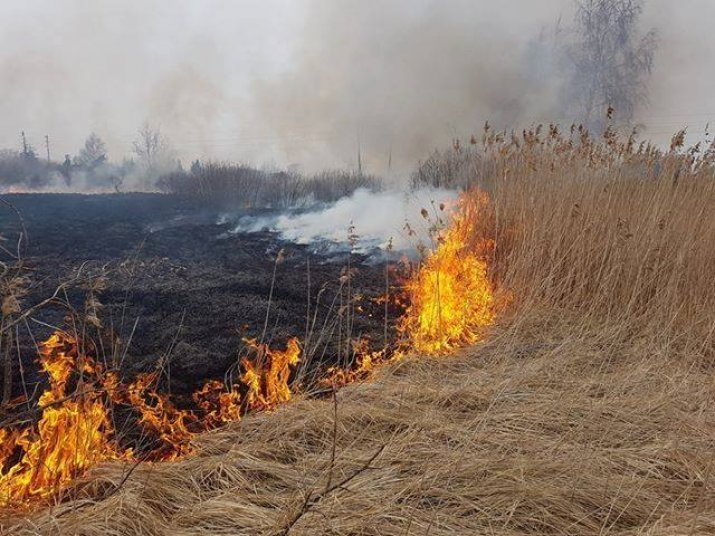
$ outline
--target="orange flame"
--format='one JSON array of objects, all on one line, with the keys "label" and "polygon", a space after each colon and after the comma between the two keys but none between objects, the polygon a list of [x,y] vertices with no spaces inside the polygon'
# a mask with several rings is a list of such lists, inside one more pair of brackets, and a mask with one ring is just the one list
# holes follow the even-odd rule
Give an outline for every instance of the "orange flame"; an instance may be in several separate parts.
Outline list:
[{"label": "orange flame", "polygon": [[[39,397],[40,419],[36,425],[18,429],[0,428],[0,505],[21,505],[32,499],[51,497],[66,487],[90,468],[104,461],[115,459],[134,460],[133,449],[122,449],[116,441],[108,410],[108,404],[129,405],[138,413],[138,423],[146,434],[155,441],[147,458],[158,460],[172,460],[190,453],[192,439],[198,433],[241,418],[241,399],[238,386],[227,389],[221,381],[211,380],[192,395],[199,411],[178,409],[167,395],[156,391],[157,373],[141,374],[130,385],[122,385],[115,373],[105,373],[95,361],[80,351],[76,340],[58,331],[41,344],[40,361],[42,370],[49,375],[49,388]],[[273,350],[266,345],[251,344],[259,359],[256,363],[246,361],[245,385],[248,389],[247,400],[251,409],[267,409],[290,399],[291,393],[288,382],[292,367],[298,362],[300,351],[297,339],[292,339],[284,352]],[[71,392],[67,387],[72,383],[76,384]]]},{"label": "orange flame", "polygon": [[189,441],[193,436],[188,427],[195,418],[193,412],[177,409],[166,394],[159,393],[153,388],[157,378],[155,374],[142,374],[127,388],[127,396],[130,403],[140,414],[139,422],[146,431],[158,438],[161,444],[155,448],[160,453],[157,457],[168,460],[175,459],[190,452]]},{"label": "orange flame", "polygon": [[227,390],[222,382],[216,380],[212,380],[207,382],[200,390],[193,394],[193,398],[199,408],[204,411],[204,421],[206,426],[210,428],[216,427],[231,422],[239,421],[241,417],[241,409],[240,404],[241,400],[238,386],[234,386],[231,390]]},{"label": "orange flame", "polygon": [[411,350],[432,355],[442,355],[461,345],[475,343],[481,338],[481,330],[494,322],[494,293],[490,282],[485,258],[493,243],[475,238],[482,211],[487,207],[488,201],[486,194],[472,192],[461,197],[450,224],[438,238],[437,248],[428,254],[424,262],[406,285],[406,289],[410,296],[410,304],[399,323],[399,330],[407,337]]},{"label": "orange flame", "polygon": [[398,349],[389,352],[387,348],[377,351],[371,351],[369,342],[366,338],[361,338],[356,340],[352,343],[355,360],[353,366],[347,369],[339,367],[329,367],[326,372],[326,377],[318,382],[322,385],[333,388],[338,388],[353,383],[366,380],[370,377],[377,367],[386,363],[400,360],[404,355],[403,351]]},{"label": "orange flame", "polygon": [[[0,431],[3,446],[0,461],[4,465],[17,450],[21,451],[19,461],[5,471],[0,477],[0,504],[22,502],[38,497],[47,497],[64,487],[87,469],[103,461],[119,457],[117,448],[110,439],[113,431],[105,405],[96,390],[88,387],[71,398],[67,392],[67,385],[77,359],[77,347],[69,337],[60,333],[56,333],[42,344],[40,351],[41,366],[50,376],[50,388],[40,396],[39,405],[43,413],[36,429],[27,428],[21,431]],[[87,373],[95,371],[93,362],[85,360],[83,372]]]},{"label": "orange flame", "polygon": [[301,351],[299,342],[297,338],[290,338],[285,351],[271,350],[266,343],[259,343],[254,339],[244,339],[244,341],[255,354],[254,362],[244,358],[240,361],[244,369],[244,373],[241,377],[242,383],[248,387],[247,400],[248,407],[252,409],[270,409],[281,403],[289,401],[292,395],[288,382],[292,368],[298,363]]},{"label": "orange flame", "polygon": [[[243,358],[240,385],[226,386],[221,381],[211,380],[192,395],[198,410],[179,409],[166,394],[157,393],[158,373],[140,374],[130,385],[123,385],[115,373],[108,372],[80,350],[77,341],[65,334],[57,332],[41,345],[40,365],[49,378],[49,387],[39,398],[40,418],[36,425],[22,428],[0,428],[0,506],[22,504],[34,499],[52,497],[93,466],[111,459],[135,460],[134,451],[119,447],[109,415],[110,403],[130,406],[138,414],[138,422],[146,434],[156,440],[150,453],[153,460],[171,460],[190,453],[192,438],[198,433],[239,419],[246,410],[270,410],[291,399],[290,375],[300,359],[301,348],[297,338],[290,339],[285,350],[275,350],[253,339],[245,339],[253,359]],[[406,340],[394,348],[371,353],[367,339],[358,340],[353,344],[354,366],[350,369],[330,368],[321,384],[336,387],[368,378],[378,365],[399,359],[410,351],[439,356],[461,345],[477,342],[482,336],[484,328],[494,323],[494,292],[488,276],[487,259],[494,243],[476,236],[489,200],[485,194],[472,192],[461,197],[451,223],[439,236],[436,249],[429,254],[404,286],[410,302],[398,323],[398,330]]]}]

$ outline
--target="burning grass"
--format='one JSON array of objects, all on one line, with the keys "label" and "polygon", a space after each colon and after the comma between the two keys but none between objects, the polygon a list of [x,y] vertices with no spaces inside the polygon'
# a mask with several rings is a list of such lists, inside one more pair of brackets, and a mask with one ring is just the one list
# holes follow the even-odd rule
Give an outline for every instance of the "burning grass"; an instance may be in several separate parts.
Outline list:
[{"label": "burning grass", "polygon": [[519,326],[496,333],[486,344],[452,358],[432,361],[404,360],[382,371],[370,382],[346,387],[338,393],[335,402],[301,398],[271,414],[258,414],[196,439],[196,456],[166,464],[134,466],[120,463],[105,465],[74,490],[75,500],[3,526],[9,535],[66,534],[78,535],[121,534],[161,535],[176,534],[453,534],[703,534],[715,531],[715,490],[710,479],[715,418],[712,380],[688,360],[645,350],[614,328],[583,324],[580,319],[537,315],[521,319]]},{"label": "burning grass", "polygon": [[[329,384],[342,384],[370,376],[372,381],[344,388],[330,402],[301,397],[269,414],[251,416],[220,431],[192,438],[193,456],[167,464],[117,462],[101,465],[71,488],[71,499],[25,518],[10,519],[3,527],[12,534],[278,534],[528,534],[715,534],[715,491],[711,477],[715,430],[713,359],[715,355],[715,240],[713,148],[683,151],[678,136],[667,153],[609,132],[600,141],[575,128],[565,137],[553,126],[509,136],[486,129],[482,142],[458,158],[469,163],[471,187],[461,200],[451,224],[437,234],[436,246],[408,282],[409,307],[400,324],[404,342],[399,350],[439,355],[482,339],[485,343],[448,360],[393,359],[389,353],[362,354],[351,370],[333,370]],[[269,393],[255,374],[241,378],[256,393]],[[274,357],[264,348],[264,377],[284,378],[270,371]],[[489,338],[483,335],[498,311],[500,321]]]},{"label": "burning grass", "polygon": [[428,355],[444,354],[466,344],[473,344],[480,339],[483,329],[494,322],[494,290],[488,274],[487,260],[494,243],[486,239],[479,239],[475,242],[482,215],[488,211],[489,197],[481,191],[474,191],[462,196],[453,209],[454,213],[448,226],[436,234],[436,247],[426,257],[405,285],[410,304],[400,322],[399,329],[410,342],[409,347],[411,351]]},{"label": "burning grass", "polygon": [[[84,346],[67,334],[57,332],[41,345],[40,365],[49,377],[49,387],[39,398],[40,419],[36,424],[1,429],[0,465],[3,469],[0,479],[0,506],[19,506],[55,496],[94,466],[107,460],[144,461],[174,460],[193,452],[191,442],[197,434],[240,419],[245,411],[270,409],[290,399],[289,374],[299,359],[300,347],[294,338],[285,351],[270,349],[267,345],[249,341],[252,358],[245,357],[242,362],[245,371],[241,378],[241,384],[227,387],[220,381],[211,380],[193,394],[196,410],[177,408],[168,395],[157,390],[158,373],[140,374],[131,384],[122,384],[114,372],[105,372],[95,359],[82,350]],[[137,415],[137,423],[151,441],[142,453],[121,446],[112,423],[113,412],[126,406]]]}]

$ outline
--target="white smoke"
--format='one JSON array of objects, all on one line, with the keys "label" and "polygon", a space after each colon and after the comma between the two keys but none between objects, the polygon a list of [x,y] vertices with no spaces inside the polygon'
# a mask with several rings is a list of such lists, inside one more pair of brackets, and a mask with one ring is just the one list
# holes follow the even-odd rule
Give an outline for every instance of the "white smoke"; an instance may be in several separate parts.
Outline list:
[{"label": "white smoke", "polygon": [[[267,230],[279,233],[282,239],[301,244],[314,244],[333,251],[344,251],[349,249],[356,253],[371,254],[390,251],[403,254],[416,251],[418,244],[427,244],[430,239],[430,228],[448,219],[449,205],[458,196],[456,191],[441,189],[422,189],[414,191],[401,191],[397,190],[374,192],[360,188],[350,196],[309,211],[299,210],[261,217],[245,216],[239,218],[233,230],[236,233],[256,232]],[[223,221],[229,221],[230,217],[224,216]],[[422,214],[426,210],[427,218]]]}]

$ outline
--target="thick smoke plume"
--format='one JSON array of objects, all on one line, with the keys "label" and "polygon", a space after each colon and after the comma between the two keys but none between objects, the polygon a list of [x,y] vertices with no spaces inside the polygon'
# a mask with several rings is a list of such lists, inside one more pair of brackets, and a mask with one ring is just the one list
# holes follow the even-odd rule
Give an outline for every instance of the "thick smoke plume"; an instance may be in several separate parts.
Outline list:
[{"label": "thick smoke plume", "polygon": [[[496,2],[405,0],[386,2],[371,0],[360,2],[311,2],[293,66],[284,76],[255,83],[256,120],[272,132],[283,132],[284,151],[297,161],[315,164],[334,160],[357,167],[358,152],[368,170],[386,174],[394,170],[404,171],[435,148],[449,143],[452,138],[474,132],[488,119],[501,126],[552,119],[558,111],[558,88],[561,81],[550,50],[533,47],[544,27],[554,24],[562,11],[571,4],[562,0],[542,0],[537,4],[524,2],[521,14]],[[301,148],[287,135],[309,124],[327,142]]]}]

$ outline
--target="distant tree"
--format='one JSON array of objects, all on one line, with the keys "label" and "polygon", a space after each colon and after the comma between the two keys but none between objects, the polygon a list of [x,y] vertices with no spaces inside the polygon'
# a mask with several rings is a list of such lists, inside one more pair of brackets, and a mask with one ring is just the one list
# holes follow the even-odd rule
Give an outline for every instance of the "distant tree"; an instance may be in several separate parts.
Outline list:
[{"label": "distant tree", "polygon": [[200,160],[197,159],[192,162],[190,169],[191,174],[196,175],[200,174],[203,168],[203,165]]},{"label": "distant tree", "polygon": [[63,163],[61,166],[60,171],[67,186],[71,184],[72,169],[73,165],[69,154],[65,154],[65,158]]},{"label": "distant tree", "polygon": [[651,30],[643,35],[639,34],[638,23],[643,7],[643,0],[576,0],[575,41],[567,47],[567,55],[571,68],[571,80],[568,85],[569,97],[575,108],[574,113],[591,128],[602,129],[605,125],[607,110],[614,109],[620,122],[632,123],[637,106],[647,100],[647,78],[651,72],[657,41],[655,32]]},{"label": "distant tree", "polygon": [[149,181],[155,179],[159,174],[171,169],[175,166],[175,162],[171,148],[166,138],[164,137],[159,128],[152,127],[149,123],[145,123],[138,133],[138,138],[133,144],[133,151],[137,158],[137,164],[142,170],[145,182],[145,186],[149,186]]},{"label": "distant tree", "polygon": [[109,179],[112,186],[116,192],[121,192],[124,187],[126,178],[134,174],[136,170],[136,163],[131,159],[124,158],[122,163],[116,166],[113,166]]},{"label": "distant tree", "polygon": [[85,142],[84,146],[75,159],[75,165],[86,170],[93,170],[103,164],[107,161],[107,152],[105,143],[95,133],[91,133]]}]

